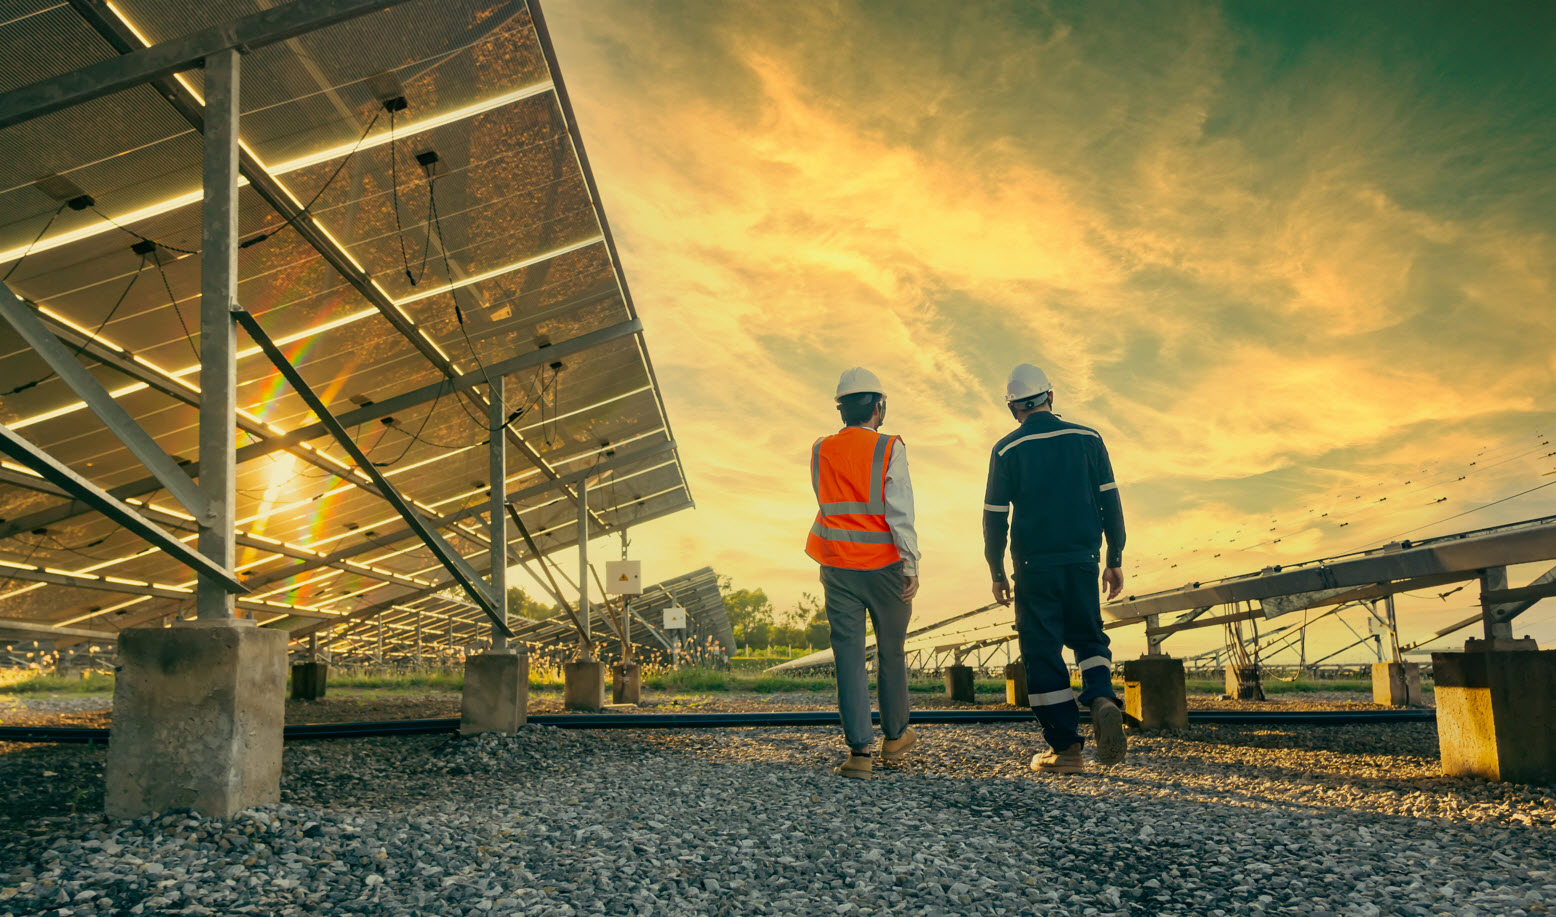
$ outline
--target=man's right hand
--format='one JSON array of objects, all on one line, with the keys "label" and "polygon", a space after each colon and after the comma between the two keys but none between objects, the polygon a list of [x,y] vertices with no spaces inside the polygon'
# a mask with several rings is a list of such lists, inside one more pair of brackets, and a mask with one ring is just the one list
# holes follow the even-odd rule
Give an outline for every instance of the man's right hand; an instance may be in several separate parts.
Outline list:
[{"label": "man's right hand", "polygon": [[992,592],[995,602],[1003,606],[1009,606],[1012,599],[1010,585],[1007,580],[993,581],[992,588]]},{"label": "man's right hand", "polygon": [[1115,599],[1122,591],[1124,579],[1122,567],[1110,567],[1104,570],[1102,577],[1102,582],[1108,600]]}]

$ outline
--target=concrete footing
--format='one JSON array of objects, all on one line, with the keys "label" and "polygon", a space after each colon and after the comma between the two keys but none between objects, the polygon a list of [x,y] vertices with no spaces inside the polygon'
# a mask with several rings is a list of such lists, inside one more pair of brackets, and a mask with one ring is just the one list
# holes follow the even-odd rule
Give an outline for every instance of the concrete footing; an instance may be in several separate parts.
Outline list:
[{"label": "concrete footing", "polygon": [[1184,729],[1188,725],[1185,672],[1182,660],[1166,656],[1147,656],[1123,662],[1125,714],[1138,720],[1142,729]]},{"label": "concrete footing", "polygon": [[612,666],[612,704],[640,704],[641,694],[641,666],[637,663],[617,663]]},{"label": "concrete footing", "polygon": [[1556,783],[1556,651],[1537,651],[1531,641],[1527,650],[1438,653],[1432,654],[1440,754],[1445,774],[1452,776],[1478,776],[1495,781],[1541,784]]},{"label": "concrete footing", "polygon": [[1393,663],[1379,662],[1372,665],[1373,702],[1377,704],[1400,707],[1422,705],[1423,701],[1420,668],[1418,663]]},{"label": "concrete footing", "polygon": [[172,627],[131,628],[119,634],[114,701],[113,735],[107,756],[105,810],[113,817],[134,817],[186,807],[209,816],[228,817],[243,809],[279,802],[287,659],[287,632],[257,627],[249,618],[218,621],[179,622]]},{"label": "concrete footing", "polygon": [[1265,697],[1257,668],[1253,666],[1241,666],[1227,665],[1225,669],[1225,692],[1228,697],[1235,700],[1253,700],[1264,701]]},{"label": "concrete footing", "polygon": [[604,679],[605,663],[591,660],[564,663],[564,705],[565,709],[598,712],[604,708]]},{"label": "concrete footing", "polygon": [[291,696],[293,700],[321,700],[326,694],[328,664],[323,662],[305,662],[291,665]]},{"label": "concrete footing", "polygon": [[966,703],[976,703],[974,672],[971,667],[957,664],[945,667],[944,672],[946,695],[950,700]]},{"label": "concrete footing", "polygon": [[1006,703],[1011,706],[1022,707],[1030,707],[1026,673],[1024,664],[1020,659],[1006,665],[1004,669],[1006,684]]},{"label": "concrete footing", "polygon": [[512,735],[526,723],[529,685],[529,663],[527,655],[509,651],[495,651],[468,657],[464,667],[460,730],[461,734],[470,735],[491,732]]}]

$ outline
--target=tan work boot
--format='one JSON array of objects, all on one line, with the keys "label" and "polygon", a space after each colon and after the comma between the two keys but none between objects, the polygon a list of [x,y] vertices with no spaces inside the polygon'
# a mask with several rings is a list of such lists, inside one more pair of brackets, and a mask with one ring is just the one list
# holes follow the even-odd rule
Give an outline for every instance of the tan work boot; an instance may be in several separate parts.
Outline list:
[{"label": "tan work boot", "polygon": [[875,776],[873,769],[873,758],[869,752],[851,752],[845,760],[835,768],[834,773],[840,776],[858,779],[869,779]]},{"label": "tan work boot", "polygon": [[1097,747],[1099,764],[1108,765],[1123,763],[1126,755],[1126,741],[1123,729],[1123,712],[1117,700],[1110,697],[1097,697],[1090,702],[1090,711],[1095,743]]},{"label": "tan work boot", "polygon": [[908,726],[898,739],[884,739],[882,743],[882,758],[889,761],[898,759],[905,755],[917,742],[917,734],[912,726]]},{"label": "tan work boot", "polygon": [[1054,751],[1034,756],[1031,762],[1031,768],[1039,773],[1060,774],[1073,774],[1083,772],[1085,767],[1081,743],[1076,743],[1062,752]]}]

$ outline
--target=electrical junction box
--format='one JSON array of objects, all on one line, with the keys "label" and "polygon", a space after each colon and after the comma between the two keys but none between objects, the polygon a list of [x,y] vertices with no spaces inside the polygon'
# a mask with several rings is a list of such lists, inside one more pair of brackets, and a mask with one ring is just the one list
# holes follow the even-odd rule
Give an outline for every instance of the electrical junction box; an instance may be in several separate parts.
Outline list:
[{"label": "electrical junction box", "polygon": [[606,561],[605,590],[607,594],[618,595],[640,595],[643,591],[641,580],[641,561],[632,560]]},{"label": "electrical junction box", "polygon": [[664,610],[663,627],[668,630],[675,629],[684,629],[686,625],[686,611],[684,607],[677,605],[671,605]]}]

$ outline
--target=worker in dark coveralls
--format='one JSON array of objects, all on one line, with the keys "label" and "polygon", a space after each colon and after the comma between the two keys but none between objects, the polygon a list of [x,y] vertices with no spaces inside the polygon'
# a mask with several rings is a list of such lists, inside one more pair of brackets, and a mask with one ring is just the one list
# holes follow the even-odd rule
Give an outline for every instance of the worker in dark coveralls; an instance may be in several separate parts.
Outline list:
[{"label": "worker in dark coveralls", "polygon": [[[985,554],[991,573],[994,600],[1008,607],[1013,597],[1004,562],[1008,533],[1014,567],[1015,619],[1031,705],[1050,750],[1032,757],[1033,770],[1064,775],[1085,770],[1078,704],[1089,707],[1099,763],[1116,765],[1126,757],[1122,707],[1112,687],[1110,642],[1102,627],[1098,581],[1100,551],[1104,534],[1108,547],[1100,581],[1114,599],[1123,587],[1122,552],[1126,538],[1122,508],[1107,449],[1098,431],[1060,419],[1053,411],[1053,389],[1044,371],[1030,364],[1020,364],[1009,375],[1006,401],[1019,427],[998,441],[991,453],[983,516]],[[1066,645],[1073,650],[1083,686],[1077,699],[1062,652]]]}]

